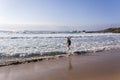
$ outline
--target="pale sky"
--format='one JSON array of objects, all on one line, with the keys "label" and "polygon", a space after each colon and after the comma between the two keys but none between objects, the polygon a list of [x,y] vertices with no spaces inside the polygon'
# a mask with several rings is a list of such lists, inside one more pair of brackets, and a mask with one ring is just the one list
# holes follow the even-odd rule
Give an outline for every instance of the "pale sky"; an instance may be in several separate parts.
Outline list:
[{"label": "pale sky", "polygon": [[101,29],[109,27],[103,25],[120,24],[120,0],[0,0],[0,30],[94,30]]}]

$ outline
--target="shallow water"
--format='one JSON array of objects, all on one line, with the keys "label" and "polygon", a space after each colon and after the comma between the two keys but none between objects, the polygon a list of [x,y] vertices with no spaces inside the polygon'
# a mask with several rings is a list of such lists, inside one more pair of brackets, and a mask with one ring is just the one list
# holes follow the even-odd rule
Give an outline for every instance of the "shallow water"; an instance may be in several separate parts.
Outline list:
[{"label": "shallow water", "polygon": [[14,58],[25,57],[30,56],[28,57],[41,55],[55,53],[56,55],[58,51],[60,55],[62,52],[66,52],[66,37],[71,36],[72,40],[71,50],[72,52],[79,51],[85,51],[96,50],[94,51],[105,49],[103,48],[107,49],[116,48],[120,47],[120,34],[106,33],[42,33],[35,33],[29,32],[31,33],[25,32],[0,32],[0,55],[1,59],[2,59],[10,57]]}]

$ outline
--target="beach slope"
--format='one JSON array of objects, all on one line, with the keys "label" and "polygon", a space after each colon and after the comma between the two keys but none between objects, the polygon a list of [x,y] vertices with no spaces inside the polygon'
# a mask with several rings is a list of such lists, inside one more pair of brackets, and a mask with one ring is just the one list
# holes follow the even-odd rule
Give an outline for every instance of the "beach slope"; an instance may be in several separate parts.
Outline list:
[{"label": "beach slope", "polygon": [[114,49],[112,50],[106,51],[94,53],[89,53],[85,55],[77,55],[66,57],[59,58],[50,60],[45,60],[38,62],[27,63],[25,64],[13,65],[2,67],[0,67],[0,80],[120,80],[120,50],[118,49]]}]

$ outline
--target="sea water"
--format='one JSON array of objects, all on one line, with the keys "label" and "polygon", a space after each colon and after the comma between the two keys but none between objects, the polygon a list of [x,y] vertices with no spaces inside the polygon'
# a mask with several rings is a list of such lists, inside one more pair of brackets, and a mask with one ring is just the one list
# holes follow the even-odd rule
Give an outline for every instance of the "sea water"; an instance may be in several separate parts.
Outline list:
[{"label": "sea water", "polygon": [[0,59],[15,58],[19,58],[24,57],[24,58],[28,57],[39,56],[45,56],[43,55],[47,54],[51,55],[53,53],[57,54],[61,54],[67,51],[66,44],[66,37],[71,37],[71,43],[72,41],[71,48],[71,52],[82,51],[95,51],[104,49],[119,48],[120,46],[120,34],[114,33],[76,33],[58,32],[52,32],[31,31],[1,31],[0,34]]}]

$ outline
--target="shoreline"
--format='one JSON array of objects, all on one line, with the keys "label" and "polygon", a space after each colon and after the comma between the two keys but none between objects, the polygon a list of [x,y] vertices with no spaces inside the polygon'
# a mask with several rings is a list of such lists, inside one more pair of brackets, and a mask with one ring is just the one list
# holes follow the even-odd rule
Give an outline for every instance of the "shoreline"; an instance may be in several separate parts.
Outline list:
[{"label": "shoreline", "polygon": [[77,55],[84,55],[88,54],[88,55],[92,53],[95,53],[107,51],[118,49],[120,48],[117,48],[113,49],[115,48],[109,49],[103,48],[101,49],[96,50],[92,50],[88,51],[90,50],[86,51],[83,51],[79,52],[81,51],[76,51],[71,54],[67,53],[69,52],[64,52],[64,54],[62,53],[63,54],[59,54],[48,56],[41,56],[35,57],[25,58],[21,58],[17,60],[14,60],[4,61],[0,63],[0,67],[8,66],[13,65],[26,64],[26,63],[37,62],[45,60],[58,59],[56,58],[67,57],[70,55],[70,56]]},{"label": "shoreline", "polygon": [[[95,51],[96,50],[92,50],[88,51],[90,50],[86,51],[76,51],[71,54],[69,54],[69,52],[64,52],[64,55],[62,51],[62,54],[58,54],[49,56],[42,56],[34,57],[26,58],[22,58],[15,60],[16,59],[12,60],[4,61],[0,63],[0,67],[8,66],[13,65],[26,64],[26,63],[37,62],[45,60],[57,59],[58,58],[71,56],[78,55],[84,55],[88,54],[101,52],[108,51],[107,49],[106,51],[104,47],[103,49],[99,49]],[[71,53],[72,52],[70,52],[70,53]]]},{"label": "shoreline", "polygon": [[118,49],[112,49],[112,50],[100,52],[95,53],[91,53],[84,56],[75,55],[66,57],[63,57],[55,59],[45,60],[37,62],[33,62],[25,64],[17,65],[13,65],[2,67],[0,67],[0,80],[120,80],[120,68],[119,70],[120,64],[120,50]]},{"label": "shoreline", "polygon": [[38,57],[33,57],[21,59],[10,61],[6,61],[5,63],[5,61],[1,63],[0,62],[0,67],[8,66],[12,65],[25,64],[26,63],[37,62],[45,60],[55,59],[59,57],[60,58],[61,57],[65,57],[66,55],[67,54],[63,54],[59,55],[51,56],[46,56],[40,57],[42,56]]}]

